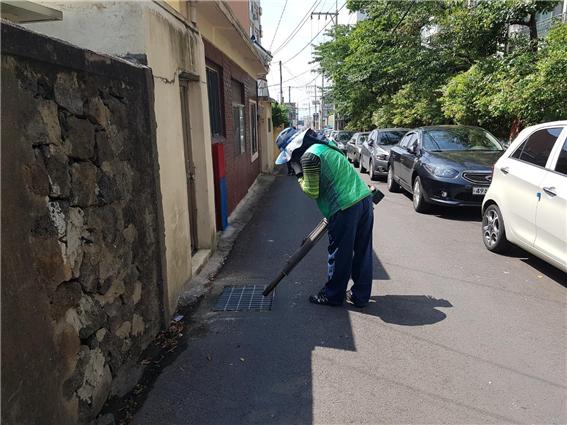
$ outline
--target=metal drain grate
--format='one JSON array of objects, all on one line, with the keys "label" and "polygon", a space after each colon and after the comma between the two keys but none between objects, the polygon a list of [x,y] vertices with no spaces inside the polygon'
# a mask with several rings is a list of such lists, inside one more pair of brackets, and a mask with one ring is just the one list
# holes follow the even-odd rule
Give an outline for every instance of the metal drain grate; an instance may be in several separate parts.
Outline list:
[{"label": "metal drain grate", "polygon": [[229,286],[225,287],[223,292],[218,299],[213,309],[215,311],[270,311],[272,307],[274,292],[265,298],[262,293],[266,286],[256,285],[249,285],[247,286]]}]

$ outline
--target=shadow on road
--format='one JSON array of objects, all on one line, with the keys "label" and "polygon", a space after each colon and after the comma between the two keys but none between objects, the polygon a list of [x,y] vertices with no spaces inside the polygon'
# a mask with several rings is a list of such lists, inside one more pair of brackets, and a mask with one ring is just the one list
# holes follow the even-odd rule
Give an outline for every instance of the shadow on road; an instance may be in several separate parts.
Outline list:
[{"label": "shadow on road", "polygon": [[446,300],[423,295],[387,295],[371,297],[371,301],[364,309],[358,309],[354,307],[349,307],[353,311],[360,311],[361,313],[375,316],[388,323],[406,326],[418,326],[435,324],[445,319],[447,314],[437,309],[439,307],[452,307],[452,304]]},{"label": "shadow on road", "polygon": [[480,207],[454,207],[456,208],[446,207],[434,206],[430,212],[439,218],[455,221],[461,221],[482,222],[482,216]]},{"label": "shadow on road", "polygon": [[[459,221],[482,222],[482,216],[480,207],[447,207],[436,205],[430,205],[430,210],[424,214],[427,215],[431,215],[443,219],[455,221]],[[403,194],[410,202],[412,202],[412,195],[404,191]],[[411,203],[407,206],[413,208]]]},{"label": "shadow on road", "polygon": [[555,282],[560,285],[567,288],[567,274],[544,261],[536,257],[526,253],[526,258],[523,258],[520,260],[529,265],[539,271],[543,275],[547,276],[547,277]]},{"label": "shadow on road", "polygon": [[497,254],[506,257],[516,258],[540,272],[542,276],[545,276],[562,286],[567,288],[567,274],[550,264],[515,245],[512,245],[505,253]]}]

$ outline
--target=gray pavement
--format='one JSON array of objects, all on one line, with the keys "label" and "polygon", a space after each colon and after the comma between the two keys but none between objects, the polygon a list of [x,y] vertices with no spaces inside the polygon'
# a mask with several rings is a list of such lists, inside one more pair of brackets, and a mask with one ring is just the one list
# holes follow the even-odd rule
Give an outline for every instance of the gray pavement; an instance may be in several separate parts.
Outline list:
[{"label": "gray pavement", "polygon": [[375,258],[373,301],[366,309],[321,307],[309,304],[306,298],[323,284],[326,271],[326,240],[322,241],[277,289],[272,312],[218,313],[210,311],[217,295],[225,284],[266,284],[320,218],[314,203],[302,194],[293,178],[280,176],[238,239],[230,257],[216,279],[214,293],[203,302],[187,336],[187,347],[162,373],[132,423],[141,425],[232,424],[525,423],[567,423],[567,308],[565,274],[517,249],[510,257],[489,253],[482,244],[478,211],[438,211],[429,215],[416,215],[407,196],[390,193],[375,210],[374,246]]}]

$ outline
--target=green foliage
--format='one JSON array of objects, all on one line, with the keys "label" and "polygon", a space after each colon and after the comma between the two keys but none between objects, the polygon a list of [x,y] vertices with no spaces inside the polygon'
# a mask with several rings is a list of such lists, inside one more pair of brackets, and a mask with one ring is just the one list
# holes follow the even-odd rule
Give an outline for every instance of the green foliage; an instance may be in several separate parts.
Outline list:
[{"label": "green foliage", "polygon": [[287,128],[290,124],[289,119],[289,110],[285,105],[274,102],[272,105],[272,121],[274,127],[278,127],[282,125]]},{"label": "green foliage", "polygon": [[505,136],[513,120],[518,120],[524,125],[567,118],[567,84],[567,24],[558,24],[553,27],[540,50],[534,52],[529,46],[525,46],[504,57],[493,57],[477,63],[468,70],[453,77],[443,88],[442,107],[445,116],[452,118],[456,123],[479,125],[493,129],[497,133]]},{"label": "green foliage", "polygon": [[[556,25],[544,42],[538,41],[534,13],[553,9],[557,1],[513,0],[478,0],[475,7],[466,7],[463,0],[414,1],[372,0],[347,0],[348,9],[364,11],[369,18],[353,26],[339,26],[333,39],[316,47],[315,60],[333,82],[330,94],[338,113],[347,120],[350,129],[368,129],[374,125],[411,127],[452,122],[481,125],[501,135],[508,133],[513,120],[528,124],[565,115],[566,57],[567,36],[564,23]],[[530,29],[530,38],[526,40],[508,38],[509,24],[526,24]],[[428,28],[438,29],[426,44],[422,42],[423,31]]]}]

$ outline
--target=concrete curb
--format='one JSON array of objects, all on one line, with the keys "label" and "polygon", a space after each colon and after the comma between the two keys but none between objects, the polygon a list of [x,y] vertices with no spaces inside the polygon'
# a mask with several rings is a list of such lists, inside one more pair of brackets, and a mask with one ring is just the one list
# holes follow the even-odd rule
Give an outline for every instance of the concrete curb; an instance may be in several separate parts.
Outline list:
[{"label": "concrete curb", "polygon": [[235,209],[229,218],[229,226],[220,235],[215,252],[214,252],[198,274],[185,284],[184,290],[179,299],[178,303],[178,307],[188,307],[194,304],[212,290],[213,286],[212,282],[219,271],[224,264],[238,236],[251,219],[260,201],[267,192],[275,180],[275,175],[261,174],[257,178],[244,197]]}]

